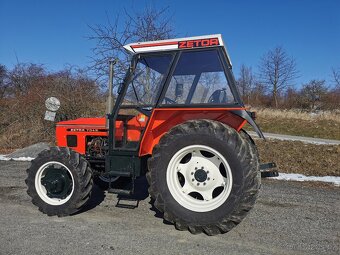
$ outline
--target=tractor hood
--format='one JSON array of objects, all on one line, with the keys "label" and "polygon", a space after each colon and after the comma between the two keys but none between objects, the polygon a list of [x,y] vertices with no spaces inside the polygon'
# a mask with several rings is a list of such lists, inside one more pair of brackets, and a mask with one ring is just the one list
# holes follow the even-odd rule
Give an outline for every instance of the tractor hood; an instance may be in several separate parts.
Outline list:
[{"label": "tractor hood", "polygon": [[74,126],[91,127],[96,127],[105,128],[105,125],[106,119],[103,117],[99,118],[80,118],[73,120],[62,121],[57,123],[57,126]]}]

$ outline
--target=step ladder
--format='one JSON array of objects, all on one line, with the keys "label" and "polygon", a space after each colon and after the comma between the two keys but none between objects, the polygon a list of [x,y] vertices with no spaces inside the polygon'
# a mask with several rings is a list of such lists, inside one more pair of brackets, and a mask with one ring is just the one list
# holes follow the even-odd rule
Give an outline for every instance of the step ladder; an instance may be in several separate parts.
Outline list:
[{"label": "step ladder", "polygon": [[110,171],[103,176],[108,177],[113,177],[111,176],[120,177],[131,178],[131,186],[129,189],[119,188],[113,187],[114,183],[111,182],[111,178],[109,178],[109,187],[108,192],[116,194],[121,195],[129,196],[134,194],[135,182],[135,177],[132,171],[127,172],[115,171]]}]

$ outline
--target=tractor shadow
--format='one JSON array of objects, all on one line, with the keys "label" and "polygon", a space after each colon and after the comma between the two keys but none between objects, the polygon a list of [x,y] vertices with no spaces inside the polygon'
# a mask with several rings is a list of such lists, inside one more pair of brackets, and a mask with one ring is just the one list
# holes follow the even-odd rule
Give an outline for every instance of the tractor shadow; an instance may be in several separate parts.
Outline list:
[{"label": "tractor shadow", "polygon": [[[138,207],[140,201],[147,199],[149,197],[149,193],[148,191],[149,185],[147,181],[145,176],[143,176],[135,180],[135,191],[133,195],[127,196],[123,195],[119,195],[117,196],[118,200],[116,207],[131,209],[134,209]],[[154,205],[154,201],[151,197],[149,202],[150,206],[150,210],[154,212],[154,217],[162,219],[164,224],[170,225],[174,225],[172,223],[163,219],[163,217],[163,213],[158,210]],[[126,187],[131,188],[131,185]]]},{"label": "tractor shadow", "polygon": [[84,207],[79,211],[72,215],[75,215],[80,214],[93,209],[99,205],[103,202],[106,196],[105,193],[106,192],[96,185],[93,185],[91,196]]},{"label": "tractor shadow", "polygon": [[[115,206],[120,208],[133,209],[138,208],[139,202],[144,200],[149,197],[148,188],[149,186],[145,176],[143,176],[135,180],[134,194],[130,195],[117,195],[118,200]],[[106,196],[106,192],[96,185],[94,185],[92,191],[91,197],[85,206],[79,211],[72,215],[75,215],[83,213],[93,209],[101,204],[104,200]],[[149,202],[150,206],[149,210],[153,211],[156,218],[162,219],[164,224],[173,225],[173,224],[163,219],[163,217],[163,213],[158,210],[154,205],[154,201],[151,197]],[[122,187],[127,188],[131,188],[131,182]]]},{"label": "tractor shadow", "polygon": [[[134,193],[131,195],[119,195],[117,196],[118,200],[116,206],[117,207],[121,208],[134,209],[138,207],[140,201],[144,200],[149,197],[148,188],[149,186],[145,176],[143,176],[136,179],[134,185]],[[131,189],[132,185],[131,182],[124,187],[126,189]]]},{"label": "tractor shadow", "polygon": [[154,215],[155,217],[163,220],[163,224],[169,225],[173,225],[174,224],[164,219],[163,215],[165,214],[161,212],[154,206],[154,199],[150,198],[149,204],[151,205],[150,210],[154,212]]}]

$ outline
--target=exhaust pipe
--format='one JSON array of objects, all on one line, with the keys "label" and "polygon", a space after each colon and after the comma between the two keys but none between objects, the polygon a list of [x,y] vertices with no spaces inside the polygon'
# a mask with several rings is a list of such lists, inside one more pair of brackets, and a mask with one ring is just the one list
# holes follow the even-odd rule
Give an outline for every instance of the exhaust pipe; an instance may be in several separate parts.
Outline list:
[{"label": "exhaust pipe", "polygon": [[[113,105],[113,96],[112,92],[113,88],[113,80],[114,70],[114,66],[117,62],[117,60],[110,60],[109,63],[109,69],[110,67],[109,74],[109,80],[108,95],[106,105],[106,114],[110,114],[112,113]],[[109,126],[109,122],[107,117],[106,119],[106,128],[110,127]]]}]

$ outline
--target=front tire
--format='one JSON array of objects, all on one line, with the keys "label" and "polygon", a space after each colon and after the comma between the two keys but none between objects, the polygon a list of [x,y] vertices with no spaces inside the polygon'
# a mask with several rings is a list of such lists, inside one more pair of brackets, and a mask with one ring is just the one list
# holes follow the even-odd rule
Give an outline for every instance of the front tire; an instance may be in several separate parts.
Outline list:
[{"label": "front tire", "polygon": [[194,234],[203,232],[209,235],[214,235],[227,232],[240,223],[254,204],[259,190],[258,171],[258,156],[252,152],[249,143],[244,139],[233,129],[219,122],[208,120],[195,120],[186,122],[175,127],[162,137],[158,145],[154,148],[152,157],[148,161],[149,170],[147,177],[150,186],[149,192],[157,209],[164,213],[164,219],[173,223],[178,230],[188,230]]},{"label": "front tire", "polygon": [[53,147],[42,152],[31,162],[31,166],[27,171],[28,176],[25,181],[28,187],[27,193],[32,199],[32,203],[38,207],[40,211],[50,216],[56,215],[59,216],[65,216],[73,214],[80,210],[86,203],[90,197],[93,185],[92,172],[86,160],[79,154],[67,148],[61,147]]}]

